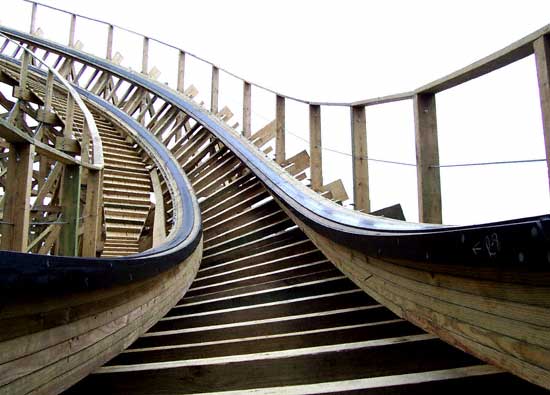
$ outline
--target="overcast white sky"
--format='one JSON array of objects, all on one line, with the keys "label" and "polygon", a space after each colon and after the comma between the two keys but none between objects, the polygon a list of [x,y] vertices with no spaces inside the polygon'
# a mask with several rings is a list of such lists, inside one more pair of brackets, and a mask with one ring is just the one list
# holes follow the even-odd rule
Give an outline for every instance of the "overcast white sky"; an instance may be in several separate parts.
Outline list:
[{"label": "overcast white sky", "polygon": [[[550,1],[538,0],[507,1],[311,1],[286,0],[268,1],[176,1],[158,0],[146,3],[126,0],[95,1],[42,0],[47,4],[114,23],[179,46],[243,77],[288,95],[318,101],[350,101],[411,90],[475,61],[550,23]],[[534,61],[531,57],[491,75],[437,95],[441,163],[453,163],[544,158],[544,150]],[[550,204],[545,163],[442,169],[444,222],[457,224],[488,221],[546,213]],[[369,157],[414,163],[414,133],[411,101],[367,109]],[[408,219],[417,220],[415,168],[370,163],[372,209],[401,202]],[[323,146],[349,153],[349,109],[323,109]],[[292,135],[307,138],[307,107],[287,103],[289,136],[286,149],[292,154],[308,145]],[[325,150],[324,155],[325,181],[343,178],[351,196],[351,162],[348,156]],[[7,6],[0,18],[3,23],[27,29],[30,6],[19,0],[3,0]],[[76,32],[86,51],[103,53],[106,32],[80,21]],[[41,12],[38,21],[46,37],[66,41],[68,19],[58,20],[52,13]],[[273,118],[272,98],[253,90],[254,126],[258,127]],[[161,80],[174,81],[176,56],[152,47],[151,66],[156,65],[162,72]],[[239,118],[241,86],[221,76],[221,104],[228,104]],[[141,42],[115,36],[115,46],[134,69],[139,67]],[[196,85],[208,102],[208,72],[190,64],[188,82]]]}]

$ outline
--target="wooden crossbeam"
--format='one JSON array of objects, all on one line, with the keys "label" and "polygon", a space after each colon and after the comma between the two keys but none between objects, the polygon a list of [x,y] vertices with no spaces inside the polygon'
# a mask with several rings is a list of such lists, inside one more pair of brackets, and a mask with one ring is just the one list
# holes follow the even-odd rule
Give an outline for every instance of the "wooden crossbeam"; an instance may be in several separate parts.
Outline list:
[{"label": "wooden crossbeam", "polygon": [[251,140],[258,148],[261,148],[270,141],[275,138],[276,134],[276,120],[275,120],[265,125],[263,128],[262,128],[252,135]]},{"label": "wooden crossbeam", "polygon": [[306,169],[310,166],[310,157],[307,151],[303,150],[297,154],[281,163],[281,167],[283,167],[286,171],[292,175],[296,175]]}]

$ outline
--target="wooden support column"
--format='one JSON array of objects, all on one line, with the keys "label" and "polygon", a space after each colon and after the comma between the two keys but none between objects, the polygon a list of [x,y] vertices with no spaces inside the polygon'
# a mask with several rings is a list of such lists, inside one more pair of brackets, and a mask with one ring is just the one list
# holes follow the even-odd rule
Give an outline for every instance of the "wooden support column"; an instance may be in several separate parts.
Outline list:
[{"label": "wooden support column", "polygon": [[97,251],[100,229],[99,222],[101,219],[101,205],[102,179],[102,171],[89,169],[88,171],[86,184],[86,202],[83,215],[83,233],[82,256],[93,257],[97,256]]},{"label": "wooden support column", "polygon": [[75,39],[76,17],[77,18],[75,14],[71,14],[70,30],[69,35],[69,41],[68,43],[69,47],[74,47]]},{"label": "wooden support column", "polygon": [[30,35],[35,34],[36,30],[36,24],[37,10],[38,4],[36,3],[32,3],[31,17],[30,28]]},{"label": "wooden support column", "polygon": [[419,217],[420,222],[433,223],[442,223],[442,208],[439,161],[436,106],[435,93],[421,93],[414,96],[413,104],[414,106],[416,151]]},{"label": "wooden support column", "polygon": [[185,89],[184,87],[185,67],[185,52],[179,50],[178,65],[177,87],[178,92],[179,92],[183,93]]},{"label": "wooden support column", "polygon": [[370,212],[369,178],[368,173],[367,146],[365,106],[355,106],[350,108],[351,127],[352,155],[353,183],[354,209],[365,212]]},{"label": "wooden support column", "polygon": [[142,62],[142,71],[143,75],[148,73],[148,68],[149,48],[149,38],[147,37],[143,37],[143,41]]},{"label": "wooden support column", "polygon": [[311,188],[316,191],[320,191],[323,185],[322,166],[322,150],[321,127],[321,109],[319,105],[310,105],[309,108],[310,143],[310,161],[311,183]]},{"label": "wooden support column", "polygon": [[79,212],[80,200],[80,165],[65,165],[62,182],[61,200],[62,212],[61,221],[64,222],[59,237],[59,254],[66,256],[77,256],[78,238]]},{"label": "wooden support column", "polygon": [[30,211],[30,203],[32,176],[33,171],[32,167],[33,163],[34,146],[26,143],[10,144],[10,148],[8,156],[8,167],[6,177],[3,216],[2,233],[1,244],[3,250],[26,251],[28,242]]},{"label": "wooden support column", "polygon": [[534,42],[534,48],[537,71],[542,119],[542,123],[544,136],[546,157],[549,183],[550,188],[550,36],[546,35],[541,37]]},{"label": "wooden support column", "polygon": [[285,147],[285,98],[281,96],[277,95],[276,98],[276,130],[275,153],[275,158],[276,162],[280,164],[284,162],[286,154]]},{"label": "wooden support column", "polygon": [[243,87],[243,136],[248,139],[251,137],[251,84],[245,81],[244,80]]},{"label": "wooden support column", "polygon": [[113,44],[114,30],[114,26],[112,25],[108,25],[107,48],[106,46],[106,59],[108,60],[112,60]]},{"label": "wooden support column", "polygon": [[218,113],[218,109],[219,103],[218,104],[219,96],[219,70],[216,66],[212,66],[211,99],[211,104],[210,109],[213,114],[217,114]]}]

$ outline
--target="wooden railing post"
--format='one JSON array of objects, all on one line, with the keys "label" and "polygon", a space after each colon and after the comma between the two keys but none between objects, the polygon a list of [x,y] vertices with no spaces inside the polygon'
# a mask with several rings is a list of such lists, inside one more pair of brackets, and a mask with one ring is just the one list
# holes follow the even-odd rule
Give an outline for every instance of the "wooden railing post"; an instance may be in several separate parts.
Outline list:
[{"label": "wooden railing post", "polygon": [[419,218],[420,222],[433,223],[442,223],[442,207],[440,177],[438,143],[436,105],[435,93],[419,93],[414,96],[413,103],[414,107],[417,171]]},{"label": "wooden railing post", "polygon": [[351,106],[351,130],[352,152],[353,186],[354,206],[355,210],[360,210],[364,212],[370,212],[369,176],[368,171],[367,147],[366,124],[366,111],[364,106]]},{"label": "wooden railing post", "polygon": [[74,47],[75,40],[75,36],[76,20],[77,16],[75,14],[71,14],[70,30],[69,35],[69,39],[68,43],[69,47]]},{"label": "wooden railing post", "polygon": [[212,66],[211,85],[211,104],[210,109],[213,114],[217,114],[218,112],[218,108],[219,102],[218,104],[219,94],[219,70],[216,66]]},{"label": "wooden railing post", "polygon": [[323,185],[322,166],[322,149],[321,126],[321,110],[320,105],[310,105],[309,108],[310,143],[310,161],[311,183],[311,188],[316,191],[320,191]]},{"label": "wooden railing post", "polygon": [[251,137],[251,84],[245,81],[244,80],[243,87],[243,135],[246,139]]},{"label": "wooden railing post", "polygon": [[149,38],[147,37],[143,37],[142,59],[142,73],[147,75],[148,71],[148,67],[149,51]]},{"label": "wooden railing post", "polygon": [[546,157],[548,172],[549,186],[550,188],[550,36],[546,35],[541,37],[534,42],[534,48],[537,71],[542,119],[542,123],[544,136]]},{"label": "wooden railing post", "polygon": [[106,59],[108,60],[112,60],[113,45],[114,31],[114,26],[112,25],[108,25],[107,45],[106,50]]},{"label": "wooden railing post", "polygon": [[27,143],[15,144],[11,143],[9,151],[4,200],[2,233],[1,244],[3,250],[26,251],[28,240],[30,212],[30,204],[31,188],[33,169],[34,146]]},{"label": "wooden railing post", "polygon": [[30,27],[30,31],[29,31],[31,35],[35,33],[36,31],[36,24],[37,10],[38,4],[36,3],[32,3],[31,18]]},{"label": "wooden railing post", "polygon": [[275,158],[276,162],[280,164],[284,162],[286,154],[285,151],[285,98],[281,96],[277,95],[276,98],[276,130],[275,153]]},{"label": "wooden railing post", "polygon": [[185,89],[184,87],[185,67],[185,52],[184,52],[180,50],[179,52],[178,61],[178,67],[177,84],[177,88],[178,92],[183,93]]}]

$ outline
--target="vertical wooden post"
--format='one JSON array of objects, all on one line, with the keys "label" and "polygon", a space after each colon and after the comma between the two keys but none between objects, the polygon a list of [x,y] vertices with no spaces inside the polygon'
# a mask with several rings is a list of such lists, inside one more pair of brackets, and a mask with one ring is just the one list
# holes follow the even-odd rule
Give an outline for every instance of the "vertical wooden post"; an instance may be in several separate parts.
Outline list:
[{"label": "vertical wooden post", "polygon": [[276,98],[276,130],[275,153],[275,158],[276,162],[280,164],[284,162],[286,154],[285,151],[285,98],[281,96],[277,95]]},{"label": "vertical wooden post", "polygon": [[65,137],[69,138],[72,136],[72,132],[74,120],[74,105],[75,107],[74,99],[70,93],[68,93],[67,96],[67,103],[65,123],[64,134]]},{"label": "vertical wooden post", "polygon": [[210,109],[213,114],[217,114],[218,112],[219,87],[219,70],[216,66],[212,66],[212,71],[211,94],[211,105]]},{"label": "vertical wooden post", "polygon": [[161,183],[156,169],[150,170],[150,173],[152,186],[155,197],[155,207],[153,229],[153,237],[152,246],[155,247],[161,244],[166,238],[166,226],[165,212],[164,199],[162,191]]},{"label": "vertical wooden post", "polygon": [[2,249],[17,251],[26,251],[28,240],[30,213],[30,203],[32,176],[33,171],[32,167],[33,163],[34,146],[26,143],[20,144],[10,144],[10,148],[8,156],[8,167],[6,177],[3,216],[3,221],[7,223],[2,225],[2,236],[1,241]]},{"label": "vertical wooden post", "polygon": [[147,37],[143,37],[143,41],[142,62],[142,71],[143,75],[148,73],[148,68],[149,48],[149,38]]},{"label": "vertical wooden post", "polygon": [[77,18],[75,14],[71,14],[70,30],[69,35],[69,41],[68,43],[69,47],[74,47],[74,46],[75,40],[74,42],[75,37],[76,19]]},{"label": "vertical wooden post", "polygon": [[310,105],[309,108],[310,143],[310,161],[311,183],[311,188],[316,191],[320,191],[323,185],[322,168],[322,149],[321,126],[321,109],[320,105]]},{"label": "vertical wooden post", "polygon": [[37,10],[38,4],[36,3],[32,3],[31,17],[30,28],[30,33],[31,35],[35,33],[36,31],[36,24]]},{"label": "vertical wooden post", "polygon": [[46,88],[44,102],[44,113],[48,113],[52,111],[53,90],[54,80],[54,76],[52,72],[48,71],[46,84]]},{"label": "vertical wooden post", "polygon": [[437,127],[436,102],[435,93],[421,93],[414,96],[413,102],[414,108],[417,170],[418,195],[419,215],[420,222],[433,223],[442,223],[442,210],[440,176]]},{"label": "vertical wooden post", "polygon": [[542,123],[544,136],[546,157],[548,171],[549,185],[550,187],[550,36],[546,35],[537,39],[534,43],[534,48],[537,71],[542,119]]},{"label": "vertical wooden post", "polygon": [[184,87],[185,65],[185,52],[179,50],[178,65],[177,87],[178,92],[184,93]]},{"label": "vertical wooden post", "polygon": [[101,219],[100,207],[102,186],[102,171],[98,170],[88,170],[86,185],[86,204],[84,208],[83,218],[83,235],[82,256],[95,257],[97,252],[98,232],[99,234],[100,227],[98,223]]},{"label": "vertical wooden post", "polygon": [[63,173],[61,197],[62,215],[61,219],[64,223],[61,229],[59,237],[59,254],[66,256],[77,256],[78,238],[79,212],[80,200],[80,165],[65,165]]},{"label": "vertical wooden post", "polygon": [[106,46],[106,59],[108,60],[112,60],[113,44],[114,30],[114,26],[112,25],[108,25],[107,48]]},{"label": "vertical wooden post", "polygon": [[243,87],[243,136],[247,139],[251,137],[251,84],[245,81],[244,80]]},{"label": "vertical wooden post", "polygon": [[351,125],[352,157],[353,181],[354,209],[366,212],[370,212],[370,203],[369,182],[367,154],[366,117],[364,106],[355,106],[350,108]]},{"label": "vertical wooden post", "polygon": [[19,82],[19,86],[22,92],[26,90],[27,86],[28,68],[30,59],[30,55],[27,51],[23,51],[22,56],[20,75]]}]

